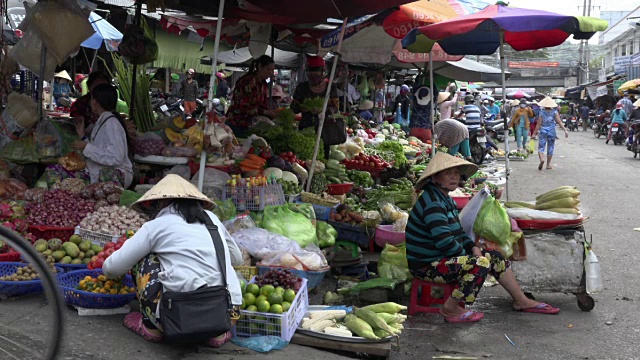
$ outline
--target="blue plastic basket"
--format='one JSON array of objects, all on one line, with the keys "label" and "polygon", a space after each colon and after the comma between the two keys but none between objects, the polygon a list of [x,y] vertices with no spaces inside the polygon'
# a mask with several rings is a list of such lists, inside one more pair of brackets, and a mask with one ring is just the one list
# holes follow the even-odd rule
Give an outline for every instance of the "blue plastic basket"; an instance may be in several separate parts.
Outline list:
[{"label": "blue plastic basket", "polygon": [[266,274],[269,270],[281,270],[288,269],[291,273],[308,280],[307,286],[309,290],[313,289],[317,287],[321,284],[324,277],[326,273],[330,271],[330,267],[327,267],[322,270],[316,271],[307,271],[288,268],[284,267],[274,266],[261,265],[257,264],[258,271],[258,275],[262,275]]},{"label": "blue plastic basket", "polygon": [[[98,294],[76,289],[74,288],[87,276],[96,277],[104,273],[100,270],[78,270],[60,275],[58,279],[63,295],[67,304],[73,305],[84,308],[101,309],[119,308],[125,306],[135,299],[137,293],[123,294]],[[124,280],[125,286],[134,286],[131,276],[127,275]]]},{"label": "blue plastic basket", "polygon": [[56,263],[55,266],[57,266],[63,269],[64,269],[65,273],[80,270],[87,269],[87,265],[85,264],[62,264]]},{"label": "blue plastic basket", "polygon": [[[318,205],[316,204],[309,204],[313,207],[315,214],[315,216],[316,220],[323,221],[328,221],[330,217],[331,212],[335,212],[337,208],[340,204],[338,204],[332,207]],[[296,200],[295,203],[304,203],[304,202],[300,200]]]},{"label": "blue plastic basket", "polygon": [[[27,281],[0,281],[0,294],[10,297],[23,295],[41,292],[43,290],[41,282],[38,278],[37,280]],[[14,274],[18,267],[23,267],[29,264],[19,262],[4,262],[0,264],[0,276],[9,276]],[[56,266],[57,273],[62,273],[65,271],[61,268]]]},{"label": "blue plastic basket", "polygon": [[360,247],[365,249],[368,248],[370,240],[374,238],[376,229],[373,227],[367,227],[348,224],[332,221],[328,221],[329,224],[335,228],[338,233],[337,240],[351,241],[359,245]]}]

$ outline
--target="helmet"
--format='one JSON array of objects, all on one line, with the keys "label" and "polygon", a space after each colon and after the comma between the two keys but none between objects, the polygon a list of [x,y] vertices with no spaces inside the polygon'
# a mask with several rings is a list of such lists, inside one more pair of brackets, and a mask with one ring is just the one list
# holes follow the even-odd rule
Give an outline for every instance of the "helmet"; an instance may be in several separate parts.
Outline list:
[{"label": "helmet", "polygon": [[193,69],[189,69],[187,72],[187,74],[189,74],[193,75],[195,72],[195,70]]},{"label": "helmet", "polygon": [[225,74],[221,72],[217,72],[216,75],[217,78],[223,80],[221,79],[225,79],[226,77],[226,75]]},{"label": "helmet", "polygon": [[474,99],[473,95],[466,95],[464,99],[464,102],[467,103],[471,103],[475,102],[475,97]]},{"label": "helmet", "polygon": [[623,108],[623,104],[619,102],[616,104],[616,109],[621,109]]}]

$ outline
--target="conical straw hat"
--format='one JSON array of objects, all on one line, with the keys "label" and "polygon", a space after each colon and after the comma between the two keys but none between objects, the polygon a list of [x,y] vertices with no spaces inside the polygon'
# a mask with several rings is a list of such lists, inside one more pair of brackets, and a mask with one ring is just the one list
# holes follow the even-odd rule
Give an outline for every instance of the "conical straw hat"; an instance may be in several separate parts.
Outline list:
[{"label": "conical straw hat", "polygon": [[135,209],[139,209],[139,205],[148,201],[174,199],[190,199],[202,201],[205,208],[213,208],[216,204],[202,193],[193,185],[178,175],[170,174],[166,176],[146,193],[137,201],[131,206]]},{"label": "conical straw hat", "polygon": [[633,102],[633,106],[636,107],[640,107],[640,99],[638,99],[634,104]]},{"label": "conical straw hat", "polygon": [[427,167],[416,184],[416,189],[422,189],[428,179],[432,176],[444,170],[455,168],[459,168],[460,173],[468,178],[475,174],[478,168],[476,165],[465,160],[455,157],[443,152],[437,152],[433,158],[432,158]]},{"label": "conical straw hat", "polygon": [[450,92],[446,91],[445,92],[441,92],[438,94],[438,98],[437,100],[438,104],[439,104],[447,100],[451,94]]},{"label": "conical straw hat", "polygon": [[70,76],[66,70],[64,70],[58,73],[54,74],[54,78],[55,77],[66,79],[69,81],[73,81],[72,80]]},{"label": "conical straw hat", "polygon": [[554,100],[550,97],[545,97],[543,100],[538,103],[539,106],[545,108],[555,108],[558,106]]}]

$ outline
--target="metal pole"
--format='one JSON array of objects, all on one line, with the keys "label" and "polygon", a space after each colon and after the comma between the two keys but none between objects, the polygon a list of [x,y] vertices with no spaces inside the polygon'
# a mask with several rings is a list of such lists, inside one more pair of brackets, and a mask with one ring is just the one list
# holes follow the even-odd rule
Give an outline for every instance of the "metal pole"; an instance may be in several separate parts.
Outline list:
[{"label": "metal pole", "polygon": [[349,94],[348,95],[349,81],[349,71],[348,64],[345,64],[345,73],[346,73],[344,85],[343,110],[344,113],[346,113],[348,108]]},{"label": "metal pole", "polygon": [[[212,70],[208,101],[208,111],[211,111],[213,106],[214,87],[217,80],[216,73],[221,32],[225,0],[220,0],[216,28],[214,47],[214,52],[212,62]],[[204,176],[204,172],[207,160],[206,153],[204,146],[204,138],[200,162],[200,166],[198,180],[198,187],[199,191],[203,191]],[[205,127],[207,121],[203,121],[203,128]]]},{"label": "metal pole", "polygon": [[[46,48],[43,43],[41,51],[40,70],[38,81],[38,86],[37,88],[38,94],[39,104],[37,112],[38,116],[38,120],[42,120],[43,116],[43,100],[44,102],[43,93],[43,82],[45,78],[45,74],[46,52]],[[53,104],[53,89],[54,85],[52,82],[51,86],[52,102]]]},{"label": "metal pole", "polygon": [[[587,39],[585,42],[585,49],[584,53],[585,59],[584,63],[585,73],[585,82],[589,82],[590,78],[589,79],[590,74],[589,63],[589,43]],[[591,16],[591,0],[589,0],[588,3],[587,12],[587,16]]]},{"label": "metal pole", "polygon": [[[273,100],[272,96],[273,92],[274,81],[272,78],[269,84],[269,104],[270,108],[271,108],[273,104]],[[271,58],[275,61],[274,56],[274,43],[271,43],[271,50],[270,54]]]},{"label": "metal pole", "polygon": [[311,185],[311,180],[313,177],[315,166],[317,159],[317,155],[319,148],[321,137],[323,127],[327,108],[331,92],[331,87],[334,79],[337,66],[339,59],[339,55],[341,48],[345,31],[348,18],[345,18],[340,32],[338,44],[336,49],[329,80],[327,87],[322,111],[319,115],[319,123],[317,133],[316,142],[313,155],[311,166],[309,170],[308,180],[306,184],[306,191],[309,192]]},{"label": "metal pole", "polygon": [[[135,103],[137,83],[137,66],[135,63],[133,66],[132,80],[130,100],[129,109],[129,113],[132,118],[135,116],[134,107],[135,109]],[[133,26],[140,27],[141,21],[141,14],[142,2],[138,2],[136,6],[135,16]],[[97,49],[96,52],[97,55]]]},{"label": "metal pole", "polygon": [[430,87],[431,102],[430,100],[431,107],[431,118],[432,140],[430,156],[432,158],[435,154],[436,149],[435,145],[436,143],[435,126],[434,122],[435,116],[435,106],[434,102],[436,101],[437,97],[433,92],[434,86],[433,72],[433,68],[432,51],[429,51],[429,61],[428,65],[429,67]]},{"label": "metal pole", "polygon": [[165,88],[163,89],[165,93],[169,93],[169,90],[171,78],[171,72],[170,68],[166,67],[165,70]]},{"label": "metal pole", "polygon": [[[502,113],[506,113],[506,86],[505,67],[504,44],[504,31],[500,31],[500,48],[499,53],[501,65],[502,97]],[[506,200],[509,201],[509,177],[510,173],[509,150],[509,130],[507,126],[508,121],[505,115],[504,120],[505,151],[506,178],[505,187],[505,192]]]}]

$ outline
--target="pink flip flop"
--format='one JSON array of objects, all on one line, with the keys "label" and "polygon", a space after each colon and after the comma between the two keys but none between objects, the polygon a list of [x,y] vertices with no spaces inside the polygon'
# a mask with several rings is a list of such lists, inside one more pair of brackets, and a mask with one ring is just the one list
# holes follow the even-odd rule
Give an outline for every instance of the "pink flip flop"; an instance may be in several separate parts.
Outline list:
[{"label": "pink flip flop", "polygon": [[143,322],[143,315],[139,312],[131,312],[125,316],[123,322],[125,327],[137,334],[143,337],[147,341],[155,343],[159,343],[163,341],[163,335],[156,335],[151,333],[144,327]]},{"label": "pink flip flop", "polygon": [[559,313],[560,309],[559,308],[555,308],[548,304],[544,303],[541,303],[533,307],[517,310],[516,311],[528,313],[547,314],[549,314],[554,315]]},{"label": "pink flip flop", "polygon": [[231,340],[232,336],[231,332],[229,331],[224,334],[214,338],[209,339],[208,342],[208,346],[214,348],[219,348]]},{"label": "pink flip flop", "polygon": [[483,319],[484,317],[484,313],[480,312],[475,312],[470,310],[458,317],[448,317],[441,313],[439,314],[443,316],[445,322],[450,323],[468,323],[477,322]]}]

